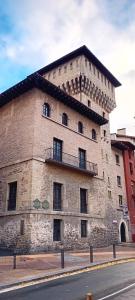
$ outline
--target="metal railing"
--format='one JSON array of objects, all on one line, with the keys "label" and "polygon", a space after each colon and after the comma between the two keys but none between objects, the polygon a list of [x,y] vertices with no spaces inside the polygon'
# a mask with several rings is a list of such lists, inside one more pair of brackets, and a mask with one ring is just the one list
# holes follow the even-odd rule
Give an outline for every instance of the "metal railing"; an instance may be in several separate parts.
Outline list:
[{"label": "metal railing", "polygon": [[79,160],[79,158],[69,154],[62,152],[57,153],[53,148],[49,148],[45,150],[45,161],[48,162],[52,162],[56,163],[70,167],[75,168],[82,171],[89,173],[94,176],[94,175],[98,175],[98,171],[97,164],[87,161],[83,160]]}]

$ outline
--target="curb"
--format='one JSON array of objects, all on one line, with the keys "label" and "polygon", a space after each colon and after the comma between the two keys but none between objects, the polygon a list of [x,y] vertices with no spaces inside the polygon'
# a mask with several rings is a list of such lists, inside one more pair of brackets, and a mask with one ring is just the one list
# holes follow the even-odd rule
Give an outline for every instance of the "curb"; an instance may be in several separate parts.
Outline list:
[{"label": "curb", "polygon": [[115,265],[131,262],[135,262],[135,257],[130,257],[132,258],[125,258],[117,259],[91,265],[81,266],[79,266],[73,269],[69,268],[68,270],[68,268],[62,271],[63,270],[55,271],[57,272],[52,272],[49,274],[44,275],[40,276],[35,276],[27,279],[21,280],[19,280],[13,283],[4,285],[0,287],[0,293],[5,292],[3,291],[7,292],[15,288],[18,289],[33,285],[39,284],[45,282],[55,280],[59,278],[71,276],[86,272],[88,272],[101,269]]}]

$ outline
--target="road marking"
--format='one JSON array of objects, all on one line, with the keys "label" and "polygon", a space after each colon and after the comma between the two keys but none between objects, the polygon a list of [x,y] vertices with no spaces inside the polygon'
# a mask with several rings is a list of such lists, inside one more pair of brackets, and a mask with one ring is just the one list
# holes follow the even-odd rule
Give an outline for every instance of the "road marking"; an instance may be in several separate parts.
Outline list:
[{"label": "road marking", "polygon": [[107,299],[113,296],[120,294],[120,293],[129,289],[134,286],[135,286],[135,283],[132,284],[120,290],[106,296],[99,299],[97,300],[102,300]]},{"label": "road marking", "polygon": [[[20,289],[27,287],[32,286],[39,284],[44,283],[58,279],[76,275],[83,273],[86,273],[91,271],[98,270],[116,265],[117,265],[130,262],[135,262],[135,257],[131,257],[133,258],[126,258],[118,260],[107,262],[102,263],[102,264],[91,266],[89,266],[83,269],[70,272],[70,271],[65,272],[67,273],[54,275],[53,276],[46,278],[42,278],[33,280],[26,282],[18,283],[17,285],[1,289],[0,292],[0,294],[6,293],[12,291]],[[105,298],[97,299],[100,300],[107,299],[107,297]]]}]

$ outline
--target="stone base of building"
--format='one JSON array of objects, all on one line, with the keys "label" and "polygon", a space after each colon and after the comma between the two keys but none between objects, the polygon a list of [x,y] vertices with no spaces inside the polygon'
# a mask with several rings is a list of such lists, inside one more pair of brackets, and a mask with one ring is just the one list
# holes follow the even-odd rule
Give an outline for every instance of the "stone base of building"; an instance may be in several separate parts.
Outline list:
[{"label": "stone base of building", "polygon": [[[108,246],[114,243],[119,242],[119,232],[117,223],[113,228],[110,224],[105,225],[103,221],[86,217],[86,215],[82,217],[68,216],[62,214],[60,215],[38,213],[26,213],[14,214],[0,217],[0,246],[4,248],[15,250],[20,253],[32,253],[37,252],[52,251],[60,249],[63,245],[65,249],[84,249],[92,245],[95,247],[99,247]],[[61,241],[53,241],[53,220],[60,218],[62,223],[61,234]],[[81,231],[80,224],[82,219],[87,221],[87,237],[81,237]]]}]

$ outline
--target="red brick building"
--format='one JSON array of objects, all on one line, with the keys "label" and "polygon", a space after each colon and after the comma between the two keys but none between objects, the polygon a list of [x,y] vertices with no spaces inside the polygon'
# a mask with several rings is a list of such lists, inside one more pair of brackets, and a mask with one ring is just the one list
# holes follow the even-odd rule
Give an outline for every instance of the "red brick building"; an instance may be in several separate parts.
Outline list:
[{"label": "red brick building", "polygon": [[123,150],[124,169],[126,186],[127,199],[128,209],[130,219],[131,229],[132,241],[135,242],[135,136],[132,136],[126,135],[126,130],[124,129],[119,129],[117,132],[116,136],[116,140],[120,142]]}]

